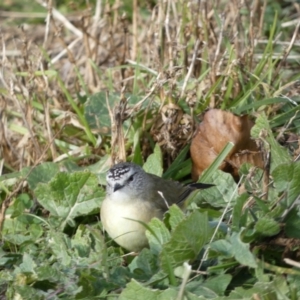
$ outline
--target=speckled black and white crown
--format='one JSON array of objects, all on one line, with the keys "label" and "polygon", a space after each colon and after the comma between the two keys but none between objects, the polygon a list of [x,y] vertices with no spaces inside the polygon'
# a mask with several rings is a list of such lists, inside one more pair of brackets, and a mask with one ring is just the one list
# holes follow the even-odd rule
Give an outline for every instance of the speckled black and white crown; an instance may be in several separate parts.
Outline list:
[{"label": "speckled black and white crown", "polygon": [[132,163],[124,162],[123,163],[119,163],[114,166],[108,171],[107,178],[113,180],[118,180],[131,170],[135,168],[141,169],[140,168],[139,166]]}]

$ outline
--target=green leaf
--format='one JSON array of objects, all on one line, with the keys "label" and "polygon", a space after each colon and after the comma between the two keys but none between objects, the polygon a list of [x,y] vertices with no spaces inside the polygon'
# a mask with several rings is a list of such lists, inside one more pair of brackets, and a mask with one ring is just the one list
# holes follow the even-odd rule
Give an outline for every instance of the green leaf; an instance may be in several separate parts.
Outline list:
[{"label": "green leaf", "polygon": [[140,280],[148,280],[159,270],[158,267],[158,260],[156,255],[150,250],[146,248],[142,250],[142,252],[136,257],[135,257],[128,267],[132,273],[135,273],[136,277]]},{"label": "green leaf", "polygon": [[285,227],[284,229],[287,236],[291,238],[295,238],[300,239],[300,215],[299,208],[295,207],[287,214],[287,215],[285,219]]},{"label": "green leaf", "polygon": [[28,174],[31,169],[30,167],[26,167],[21,170],[22,171],[16,172],[14,172],[6,174],[0,176],[0,188],[2,191],[3,187],[9,187],[13,186],[17,183],[19,179],[26,179],[26,178]]},{"label": "green leaf", "polygon": [[76,172],[71,174],[65,173],[59,173],[47,184],[39,184],[35,191],[35,193],[40,204],[49,211],[51,216],[58,218],[61,227],[64,228],[68,224],[72,226],[74,218],[80,216],[89,214],[99,209],[101,203],[105,196],[104,190],[98,186],[97,177],[89,172]]},{"label": "green leaf", "polygon": [[59,269],[59,266],[55,265],[52,264],[51,266],[47,265],[41,265],[35,268],[36,274],[37,272],[38,280],[41,281],[48,280],[54,282],[58,282],[62,280],[64,275]]},{"label": "green leaf", "polygon": [[214,277],[210,277],[201,285],[213,291],[218,295],[220,296],[224,295],[225,292],[232,278],[232,276],[228,274],[222,274]]},{"label": "green leaf", "polygon": [[[188,294],[187,293],[187,291],[192,292],[197,298],[195,299],[217,299],[215,298],[219,295],[217,293],[208,287],[203,283],[201,283],[197,281],[193,281],[189,283],[188,283],[185,288],[185,292],[184,295]],[[201,298],[199,297],[200,295],[201,297]],[[189,297],[188,299],[190,299]]]},{"label": "green leaf", "polygon": [[101,92],[93,95],[89,97],[84,106],[85,110],[84,111],[84,115],[91,129],[99,129],[101,133],[106,134],[110,133],[111,127],[111,122],[108,108],[106,103],[108,102],[110,108],[112,111],[114,107],[119,100],[120,96],[111,92],[106,99],[106,92]]},{"label": "green leaf", "polygon": [[[34,225],[29,226],[26,228],[27,234],[17,233],[16,232],[12,234],[6,234],[3,236],[3,240],[6,241],[7,241],[15,245],[21,245],[30,242],[36,242],[37,239],[41,236],[43,232],[41,228],[37,225],[33,224]],[[34,231],[38,228],[39,229],[38,233],[37,233]],[[29,231],[30,233],[30,234],[28,233]],[[24,230],[25,232],[25,227]],[[32,229],[32,233],[31,231]]]},{"label": "green leaf", "polygon": [[290,207],[294,202],[296,200],[300,193],[300,184],[299,186],[300,178],[300,161],[299,161],[291,163],[279,165],[272,173],[272,175],[274,179],[274,184],[276,189],[280,192],[286,192],[287,194],[287,207]]},{"label": "green leaf", "polygon": [[190,260],[195,259],[207,241],[210,235],[211,231],[208,223],[208,219],[206,214],[202,214],[197,211],[193,211],[188,217],[178,224],[176,228],[172,232],[170,240],[166,243],[163,246],[161,254],[161,262],[163,271],[165,271],[169,275],[170,267],[174,269],[176,267],[182,265],[183,262]]},{"label": "green leaf", "polygon": [[162,153],[160,148],[158,144],[156,144],[153,152],[147,159],[147,160],[143,166],[144,171],[158,176],[161,177],[163,172],[162,163]]},{"label": "green leaf", "polygon": [[32,207],[34,203],[33,199],[31,199],[29,195],[24,193],[18,195],[16,201],[13,202],[13,205],[12,205],[8,208],[6,212],[9,213],[11,213],[11,217],[14,218],[19,216],[23,214],[24,212]]},{"label": "green leaf", "polygon": [[27,253],[24,253],[23,257],[23,261],[20,265],[20,270],[24,273],[30,273],[35,274],[34,268],[35,270],[36,265],[33,260],[31,256]]},{"label": "green leaf", "polygon": [[218,240],[211,243],[210,246],[211,250],[215,251],[215,252],[219,253],[223,256],[228,257],[226,258],[233,257],[234,255],[234,251],[231,243],[228,241],[224,239],[220,239],[222,240]]},{"label": "green leaf", "polygon": [[154,253],[158,253],[162,250],[162,245],[167,242],[170,238],[170,234],[164,223],[160,220],[156,218],[153,218],[147,225],[149,229],[150,230],[146,230],[146,235],[148,239],[150,248]]},{"label": "green leaf", "polygon": [[240,195],[236,200],[236,204],[234,205],[232,217],[232,229],[235,231],[240,231],[240,228],[246,226],[246,222],[247,216],[245,217],[246,213],[247,215],[247,211],[246,211],[243,212],[243,208],[246,201],[248,200],[249,196],[247,193]]},{"label": "green leaf", "polygon": [[[105,92],[99,92],[89,97],[84,106],[84,116],[88,123],[91,129],[95,129],[99,130],[103,134],[109,134],[111,130],[111,122],[109,112],[109,107],[113,111],[116,104],[120,102],[120,94],[114,93],[109,93],[107,97]],[[137,103],[139,99],[136,97],[131,95],[128,99],[128,104],[133,104]],[[109,106],[107,106],[107,101]]]},{"label": "green leaf", "polygon": [[56,232],[52,231],[50,233],[49,245],[52,251],[55,256],[56,260],[59,260],[62,265],[67,266],[71,264],[72,258],[69,252],[70,252],[71,246],[71,241],[68,236],[60,232]]},{"label": "green leaf", "polygon": [[[117,299],[122,300],[133,300],[140,299],[155,300],[178,299],[178,296],[179,292],[177,289],[173,288],[169,288],[164,290],[152,289],[144,286],[133,279],[132,279],[130,283],[128,283],[126,287],[122,292],[119,298]],[[185,293],[186,299],[193,300],[206,299],[203,297],[199,297],[193,294],[186,292]]]},{"label": "green leaf", "polygon": [[168,277],[161,269],[156,273],[148,280],[146,284],[149,285],[156,285],[158,283],[168,285],[169,283]]},{"label": "green leaf", "polygon": [[257,266],[254,255],[250,252],[250,244],[247,244],[241,241],[240,234],[240,233],[233,232],[230,238],[230,241],[232,245],[232,249],[236,260],[243,265],[250,266],[248,267],[256,268]]},{"label": "green leaf", "polygon": [[269,150],[271,153],[271,171],[272,171],[278,166],[281,164],[290,162],[291,158],[288,153],[286,149],[279,145],[275,138],[274,137],[270,127],[269,122],[265,114],[261,113],[257,118],[255,124],[251,130],[251,136],[257,139],[262,139],[264,144],[264,151],[268,152]]},{"label": "green leaf", "polygon": [[113,283],[119,287],[125,287],[125,286],[132,277],[132,275],[129,270],[129,269],[122,266],[116,266],[111,270],[109,280]]},{"label": "green leaf", "polygon": [[20,245],[25,244],[30,242],[34,243],[42,236],[44,232],[43,228],[40,224],[36,224],[31,218],[24,218],[24,215],[20,215],[19,217],[12,219],[7,219],[4,224],[3,235],[3,240],[7,241],[15,245]]},{"label": "green leaf", "polygon": [[[278,276],[276,277],[270,278],[270,282],[256,282],[254,286],[247,288],[238,287],[233,291],[230,294],[226,299],[243,300],[253,300],[253,295],[257,295],[261,299],[291,299],[290,297],[287,297],[289,290],[289,288],[285,279],[283,276]],[[298,297],[293,299],[298,299]]]},{"label": "green leaf", "polygon": [[197,193],[193,193],[195,194],[187,200],[190,202],[201,203],[203,199],[211,205],[215,207],[226,207],[227,203],[231,201],[233,207],[234,204],[235,196],[237,189],[237,185],[234,180],[232,176],[228,173],[218,170],[217,170],[205,181],[215,185],[215,187],[210,188],[201,190]]},{"label": "green leaf", "polygon": [[[15,284],[13,293],[16,296],[9,299],[19,299],[24,300],[22,299],[39,300],[44,300],[45,298],[43,295],[42,291],[38,290],[33,287],[26,285],[16,285]],[[19,280],[21,280],[21,276],[19,276]],[[25,282],[25,279],[24,280]]]},{"label": "green leaf", "polygon": [[270,212],[270,210],[269,206],[267,202],[255,196],[253,196],[254,199],[257,205],[262,212],[266,214]]},{"label": "green leaf", "polygon": [[50,162],[46,162],[41,164],[36,167],[29,173],[28,178],[28,182],[30,189],[34,190],[40,182],[41,183],[46,183],[50,181],[59,171],[59,165],[55,163]]},{"label": "green leaf", "polygon": [[71,241],[72,247],[74,249],[75,249],[79,257],[88,257],[90,253],[90,246],[91,242],[90,241],[89,236],[84,234],[82,229],[80,226],[77,230],[75,235]]},{"label": "green leaf", "polygon": [[176,228],[177,226],[185,217],[184,213],[183,212],[178,206],[179,205],[172,205],[169,209],[168,214],[169,212],[169,223],[173,231]]},{"label": "green leaf", "polygon": [[263,218],[259,218],[255,225],[255,230],[263,236],[273,236],[279,233],[280,231],[280,227],[279,223],[274,220],[267,217],[261,217]]}]

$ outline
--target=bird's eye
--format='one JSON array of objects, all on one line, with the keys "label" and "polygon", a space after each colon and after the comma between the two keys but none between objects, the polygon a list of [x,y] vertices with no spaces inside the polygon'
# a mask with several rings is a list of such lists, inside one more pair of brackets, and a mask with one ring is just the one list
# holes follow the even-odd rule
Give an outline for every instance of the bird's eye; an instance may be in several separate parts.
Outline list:
[{"label": "bird's eye", "polygon": [[132,182],[134,179],[134,175],[131,175],[128,179],[129,182]]}]

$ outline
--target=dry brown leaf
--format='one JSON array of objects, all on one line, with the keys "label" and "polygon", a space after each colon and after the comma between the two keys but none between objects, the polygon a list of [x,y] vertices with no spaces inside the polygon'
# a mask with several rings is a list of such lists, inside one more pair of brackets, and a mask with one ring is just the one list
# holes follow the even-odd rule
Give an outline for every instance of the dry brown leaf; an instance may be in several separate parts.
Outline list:
[{"label": "dry brown leaf", "polygon": [[191,156],[193,164],[192,171],[192,177],[194,181],[198,180],[200,174],[211,164],[228,142],[233,142],[235,146],[234,147],[220,167],[221,170],[231,173],[234,177],[238,177],[238,170],[242,164],[248,162],[258,167],[263,168],[264,164],[261,152],[259,150],[254,140],[251,139],[250,132],[251,129],[254,124],[246,115],[240,117],[228,112],[217,109],[212,109],[205,113],[203,120],[198,127],[190,148]]}]

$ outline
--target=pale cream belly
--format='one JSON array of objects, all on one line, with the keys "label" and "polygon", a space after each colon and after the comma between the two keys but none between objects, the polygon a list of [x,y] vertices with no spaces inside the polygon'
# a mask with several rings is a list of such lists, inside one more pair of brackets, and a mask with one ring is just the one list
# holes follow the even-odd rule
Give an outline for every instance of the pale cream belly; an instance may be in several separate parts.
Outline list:
[{"label": "pale cream belly", "polygon": [[162,218],[162,212],[151,209],[149,206],[142,201],[118,201],[110,199],[105,199],[101,207],[101,218],[104,228],[112,239],[113,239],[122,247],[130,251],[139,251],[148,245],[148,241],[145,235],[146,228],[142,224],[136,221],[140,221],[144,223],[147,223],[154,217]]}]

